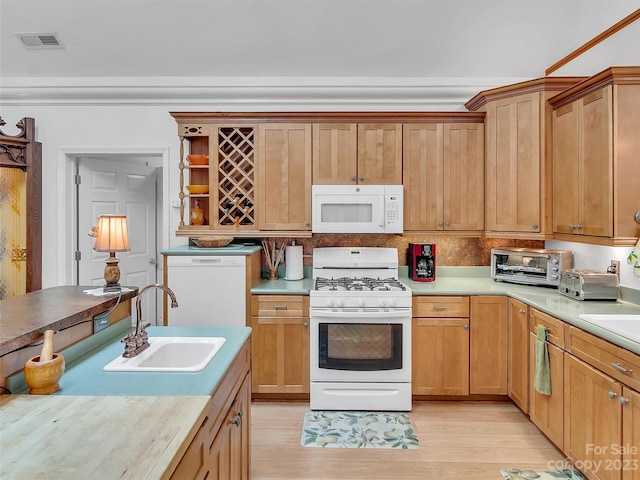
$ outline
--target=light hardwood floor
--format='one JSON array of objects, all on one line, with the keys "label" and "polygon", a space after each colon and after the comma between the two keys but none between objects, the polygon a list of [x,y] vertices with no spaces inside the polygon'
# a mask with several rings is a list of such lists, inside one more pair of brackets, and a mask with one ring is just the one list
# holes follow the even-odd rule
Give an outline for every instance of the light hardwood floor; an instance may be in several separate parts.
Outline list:
[{"label": "light hardwood floor", "polygon": [[448,479],[501,480],[500,468],[516,468],[547,469],[549,462],[556,462],[561,468],[565,457],[538,430],[518,408],[511,403],[475,402],[416,402],[409,414],[420,443],[420,448],[415,450],[311,448],[301,446],[300,441],[304,413],[310,409],[308,403],[252,402],[251,413],[251,476],[252,480],[299,479],[325,479],[329,480],[374,479],[396,480],[405,479],[444,480]]}]

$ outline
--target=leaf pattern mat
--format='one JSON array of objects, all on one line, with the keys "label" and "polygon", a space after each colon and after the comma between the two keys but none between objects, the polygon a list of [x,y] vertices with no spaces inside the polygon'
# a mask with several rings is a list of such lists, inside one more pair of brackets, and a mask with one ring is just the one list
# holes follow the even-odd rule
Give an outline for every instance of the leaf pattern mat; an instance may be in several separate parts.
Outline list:
[{"label": "leaf pattern mat", "polygon": [[300,445],[306,447],[339,448],[385,448],[414,449],[419,448],[419,443],[407,413],[391,412],[366,412],[314,411],[305,413]]},{"label": "leaf pattern mat", "polygon": [[551,470],[509,469],[502,469],[500,472],[505,480],[556,480],[560,479],[569,480],[587,480],[578,471],[571,469]]}]

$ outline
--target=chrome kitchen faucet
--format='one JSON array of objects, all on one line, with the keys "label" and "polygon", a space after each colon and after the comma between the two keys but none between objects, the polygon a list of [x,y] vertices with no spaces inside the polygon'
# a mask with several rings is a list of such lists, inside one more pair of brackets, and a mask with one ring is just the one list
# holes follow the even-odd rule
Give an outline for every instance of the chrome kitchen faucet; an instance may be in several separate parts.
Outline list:
[{"label": "chrome kitchen faucet", "polygon": [[136,334],[130,333],[120,341],[125,344],[125,351],[122,356],[127,358],[134,357],[149,347],[148,336],[145,328],[152,324],[148,323],[142,324],[141,300],[142,294],[147,290],[153,288],[158,288],[166,292],[171,298],[171,308],[176,308],[178,305],[174,292],[167,286],[160,284],[152,284],[144,287],[139,293],[136,302],[137,319],[136,320]]}]

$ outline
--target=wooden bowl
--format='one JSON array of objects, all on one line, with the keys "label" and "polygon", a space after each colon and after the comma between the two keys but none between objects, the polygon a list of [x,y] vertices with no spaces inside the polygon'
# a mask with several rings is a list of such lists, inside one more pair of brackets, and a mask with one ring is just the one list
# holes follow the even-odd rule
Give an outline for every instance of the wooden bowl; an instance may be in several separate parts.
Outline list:
[{"label": "wooden bowl", "polygon": [[30,394],[46,395],[51,394],[59,390],[59,381],[63,374],[65,369],[65,364],[64,357],[60,354],[54,352],[52,360],[41,362],[39,356],[33,357],[25,363],[24,370],[24,375],[25,381],[30,388]]},{"label": "wooden bowl", "polygon": [[209,163],[209,158],[207,155],[195,154],[191,154],[186,157],[190,165],[208,165]]},{"label": "wooden bowl", "polygon": [[186,187],[188,191],[192,194],[204,194],[208,193],[209,189],[209,185],[187,185]]},{"label": "wooden bowl", "polygon": [[232,241],[234,237],[224,237],[206,238],[202,237],[200,238],[196,238],[192,239],[194,244],[198,247],[203,248],[222,248],[228,245]]}]

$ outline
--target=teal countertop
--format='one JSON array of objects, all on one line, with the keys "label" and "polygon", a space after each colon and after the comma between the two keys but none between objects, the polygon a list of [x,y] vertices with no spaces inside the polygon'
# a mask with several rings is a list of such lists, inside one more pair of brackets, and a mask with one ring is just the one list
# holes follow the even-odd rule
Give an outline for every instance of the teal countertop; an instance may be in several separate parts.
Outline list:
[{"label": "teal countertop", "polygon": [[96,396],[161,396],[184,395],[211,395],[216,388],[238,353],[252,332],[249,327],[147,327],[148,337],[161,336],[209,336],[226,338],[225,344],[207,366],[199,372],[104,372],[103,367],[125,351],[119,337],[104,346],[87,352],[80,358],[67,367],[59,383],[61,388],[55,395]]},{"label": "teal countertop", "polygon": [[251,294],[265,294],[304,295],[308,295],[313,286],[313,278],[305,278],[298,280],[286,280],[282,278],[279,278],[275,280],[262,280],[251,288]]},{"label": "teal countertop", "polygon": [[[640,314],[640,305],[623,300],[611,301],[579,301],[561,295],[556,288],[520,285],[504,282],[496,282],[490,276],[489,267],[441,267],[437,269],[435,282],[418,282],[408,279],[407,267],[400,267],[399,272],[401,281],[411,288],[414,295],[503,295],[508,296],[584,330],[640,355],[640,343],[626,338],[578,318],[582,314]],[[265,280],[251,288],[251,294],[298,294],[307,295],[313,284],[311,277],[298,281],[287,281],[280,279],[271,281]]]},{"label": "teal countertop", "polygon": [[261,247],[256,245],[245,245],[236,244],[221,248],[202,248],[194,246],[182,246],[165,249],[160,251],[161,254],[166,255],[182,255],[180,256],[207,255],[234,256],[247,256],[252,254],[261,250]]}]

